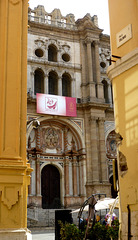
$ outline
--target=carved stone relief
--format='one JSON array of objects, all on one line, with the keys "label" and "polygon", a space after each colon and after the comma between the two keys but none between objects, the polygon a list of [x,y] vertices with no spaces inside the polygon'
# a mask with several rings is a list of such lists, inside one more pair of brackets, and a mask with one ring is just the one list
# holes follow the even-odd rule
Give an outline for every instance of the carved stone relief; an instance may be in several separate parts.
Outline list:
[{"label": "carved stone relief", "polygon": [[46,128],[42,128],[40,135],[41,135],[41,146],[44,152],[47,149],[57,149],[58,153],[62,148],[62,133],[60,129],[57,129],[52,127],[48,127]]}]

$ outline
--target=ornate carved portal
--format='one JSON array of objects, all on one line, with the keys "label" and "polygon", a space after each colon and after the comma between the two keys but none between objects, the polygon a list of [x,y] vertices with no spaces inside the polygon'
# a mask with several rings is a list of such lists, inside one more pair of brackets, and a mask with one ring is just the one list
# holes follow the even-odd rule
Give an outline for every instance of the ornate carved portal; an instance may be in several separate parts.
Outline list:
[{"label": "ornate carved portal", "polygon": [[28,206],[35,206],[45,208],[60,208],[61,205],[65,206],[78,205],[82,203],[84,199],[85,193],[85,189],[81,189],[84,184],[85,174],[85,151],[82,151],[82,146],[81,141],[78,134],[76,134],[73,128],[67,125],[63,122],[49,121],[43,121],[38,129],[34,130],[30,133],[28,147],[28,155],[31,166],[34,170],[32,174],[31,182],[31,186],[29,188],[29,197]]}]

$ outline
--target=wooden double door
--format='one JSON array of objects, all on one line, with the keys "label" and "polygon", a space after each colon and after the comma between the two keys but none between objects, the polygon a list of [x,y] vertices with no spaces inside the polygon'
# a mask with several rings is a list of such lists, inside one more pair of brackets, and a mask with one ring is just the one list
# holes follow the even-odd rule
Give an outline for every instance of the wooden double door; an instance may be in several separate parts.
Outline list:
[{"label": "wooden double door", "polygon": [[55,208],[53,209],[59,208],[61,207],[60,200],[60,174],[58,170],[55,166],[48,164],[50,165],[46,165],[42,170],[41,175],[41,185],[42,203],[42,208],[46,209],[47,208]]}]

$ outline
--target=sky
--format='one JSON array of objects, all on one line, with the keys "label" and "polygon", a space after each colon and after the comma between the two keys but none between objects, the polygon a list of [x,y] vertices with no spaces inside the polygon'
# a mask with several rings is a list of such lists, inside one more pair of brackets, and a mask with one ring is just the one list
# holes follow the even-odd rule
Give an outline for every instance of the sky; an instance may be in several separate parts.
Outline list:
[{"label": "sky", "polygon": [[67,1],[63,0],[30,0],[29,2],[30,8],[34,9],[36,7],[39,5],[43,5],[45,8],[46,12],[50,13],[56,8],[60,9],[62,15],[65,16],[70,13],[74,14],[76,20],[80,18],[82,18],[88,13],[90,13],[91,17],[94,15],[97,15],[98,17],[98,24],[100,29],[103,29],[103,33],[106,34],[110,34],[109,20],[108,5],[108,0],[83,0],[85,1],[79,0],[71,0]]}]

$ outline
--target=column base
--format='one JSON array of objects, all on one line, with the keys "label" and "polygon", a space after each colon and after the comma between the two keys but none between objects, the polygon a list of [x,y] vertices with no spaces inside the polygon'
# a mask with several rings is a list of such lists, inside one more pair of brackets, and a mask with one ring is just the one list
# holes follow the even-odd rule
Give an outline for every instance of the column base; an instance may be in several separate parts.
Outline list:
[{"label": "column base", "polygon": [[42,195],[38,196],[34,195],[36,196],[29,195],[28,198],[28,204],[27,202],[28,207],[36,207],[41,208],[42,206],[42,196],[40,196]]},{"label": "column base", "polygon": [[32,236],[31,231],[27,229],[22,229],[23,228],[19,229],[0,229],[0,239],[5,240],[18,240],[16,239],[21,240],[32,240]]},{"label": "column base", "polygon": [[107,182],[101,183],[95,182],[91,182],[93,183],[88,183],[86,184],[86,188],[87,196],[92,196],[90,195],[95,194],[99,193],[98,194],[102,193],[103,195],[103,193],[106,194],[106,197],[110,197],[111,195],[111,184]]},{"label": "column base", "polygon": [[79,206],[83,204],[83,203],[86,199],[86,196],[82,195],[84,196],[70,196],[66,197],[68,196],[64,197],[64,203],[65,207],[70,207],[74,208]]}]

